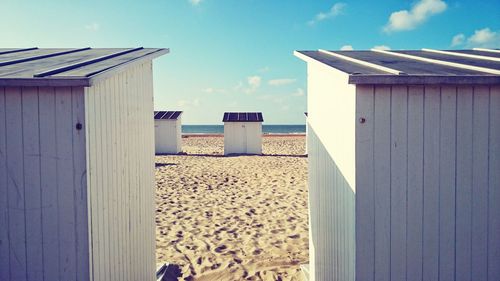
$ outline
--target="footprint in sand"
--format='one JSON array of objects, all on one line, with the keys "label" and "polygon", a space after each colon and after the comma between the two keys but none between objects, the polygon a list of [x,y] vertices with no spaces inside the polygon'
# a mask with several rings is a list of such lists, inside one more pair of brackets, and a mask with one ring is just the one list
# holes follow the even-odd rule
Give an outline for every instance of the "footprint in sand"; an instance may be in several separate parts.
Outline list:
[{"label": "footprint in sand", "polygon": [[227,246],[226,245],[222,245],[218,247],[213,250],[218,253],[222,253],[226,248],[227,250]]}]

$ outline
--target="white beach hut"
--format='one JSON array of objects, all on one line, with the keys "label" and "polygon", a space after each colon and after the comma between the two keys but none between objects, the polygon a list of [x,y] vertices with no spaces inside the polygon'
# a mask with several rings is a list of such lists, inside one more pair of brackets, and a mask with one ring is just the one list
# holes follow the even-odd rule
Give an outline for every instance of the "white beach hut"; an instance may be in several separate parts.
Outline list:
[{"label": "white beach hut", "polygon": [[153,106],[152,59],[167,53],[168,49],[90,49],[0,49],[0,280],[155,280],[154,126],[151,114]]},{"label": "white beach hut", "polygon": [[155,150],[156,154],[176,154],[182,151],[182,123],[181,119],[182,111],[154,111],[155,135]]},{"label": "white beach hut", "polygon": [[309,165],[310,237],[310,280],[363,280],[500,280],[500,51],[480,49],[453,51],[443,51],[424,49],[420,51],[295,51],[296,56],[307,62],[308,76]]},{"label": "white beach hut", "polygon": [[261,112],[226,112],[223,117],[224,127],[224,155],[233,154],[262,154],[262,127],[263,117]]}]

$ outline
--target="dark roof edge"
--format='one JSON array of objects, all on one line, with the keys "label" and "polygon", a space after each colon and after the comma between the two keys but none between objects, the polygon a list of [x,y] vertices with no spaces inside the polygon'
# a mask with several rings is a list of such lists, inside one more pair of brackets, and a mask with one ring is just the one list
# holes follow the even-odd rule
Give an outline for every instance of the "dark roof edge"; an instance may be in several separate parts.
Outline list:
[{"label": "dark roof edge", "polygon": [[136,65],[142,63],[147,60],[152,60],[166,54],[170,52],[170,48],[165,48],[163,49],[159,49],[157,50],[142,56],[110,68],[101,72],[97,73],[92,76],[88,78],[90,80],[89,87],[116,74],[120,73],[126,70],[129,66]]},{"label": "dark roof edge", "polygon": [[88,87],[91,85],[89,79],[85,77],[59,77],[55,78],[48,77],[44,78],[0,78],[0,87],[65,87]]},{"label": "dark roof edge", "polygon": [[359,85],[364,84],[379,84],[383,85],[400,84],[415,84],[419,85],[423,84],[428,85],[438,84],[471,85],[500,85],[500,76],[494,75],[469,75],[451,76],[429,75],[416,76],[414,75],[409,76],[389,75],[349,75],[349,84],[355,84]]}]

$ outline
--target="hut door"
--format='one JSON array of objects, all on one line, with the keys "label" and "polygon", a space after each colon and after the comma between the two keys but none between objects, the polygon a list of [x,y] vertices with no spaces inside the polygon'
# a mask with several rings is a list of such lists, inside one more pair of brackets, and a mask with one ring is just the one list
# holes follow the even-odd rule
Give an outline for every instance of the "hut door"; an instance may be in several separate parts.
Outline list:
[{"label": "hut door", "polygon": [[242,152],[242,153],[246,153],[248,152],[247,143],[247,129],[245,124],[241,124],[240,132],[241,136],[240,137],[242,142],[241,146],[243,151]]}]

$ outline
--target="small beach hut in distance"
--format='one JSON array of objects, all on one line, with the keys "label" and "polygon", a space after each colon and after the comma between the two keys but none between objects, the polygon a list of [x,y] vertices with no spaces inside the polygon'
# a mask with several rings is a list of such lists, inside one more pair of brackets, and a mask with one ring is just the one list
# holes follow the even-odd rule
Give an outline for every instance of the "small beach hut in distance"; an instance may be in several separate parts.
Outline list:
[{"label": "small beach hut in distance", "polygon": [[156,154],[176,154],[182,151],[182,123],[181,119],[182,111],[154,111],[155,135],[155,150]]},{"label": "small beach hut in distance", "polygon": [[262,154],[262,127],[263,117],[261,112],[226,112],[223,117],[224,127],[224,155],[235,154]]},{"label": "small beach hut in distance", "polygon": [[379,280],[500,280],[500,51],[484,49],[446,51],[423,49],[400,51],[296,51],[294,55],[307,62],[308,80],[310,247],[310,280],[374,281]]},{"label": "small beach hut in distance", "polygon": [[168,49],[144,48],[122,49],[46,49],[31,48],[27,49],[0,49],[0,281],[41,280],[155,280],[154,123],[152,118],[153,104],[152,60],[167,53]]}]

